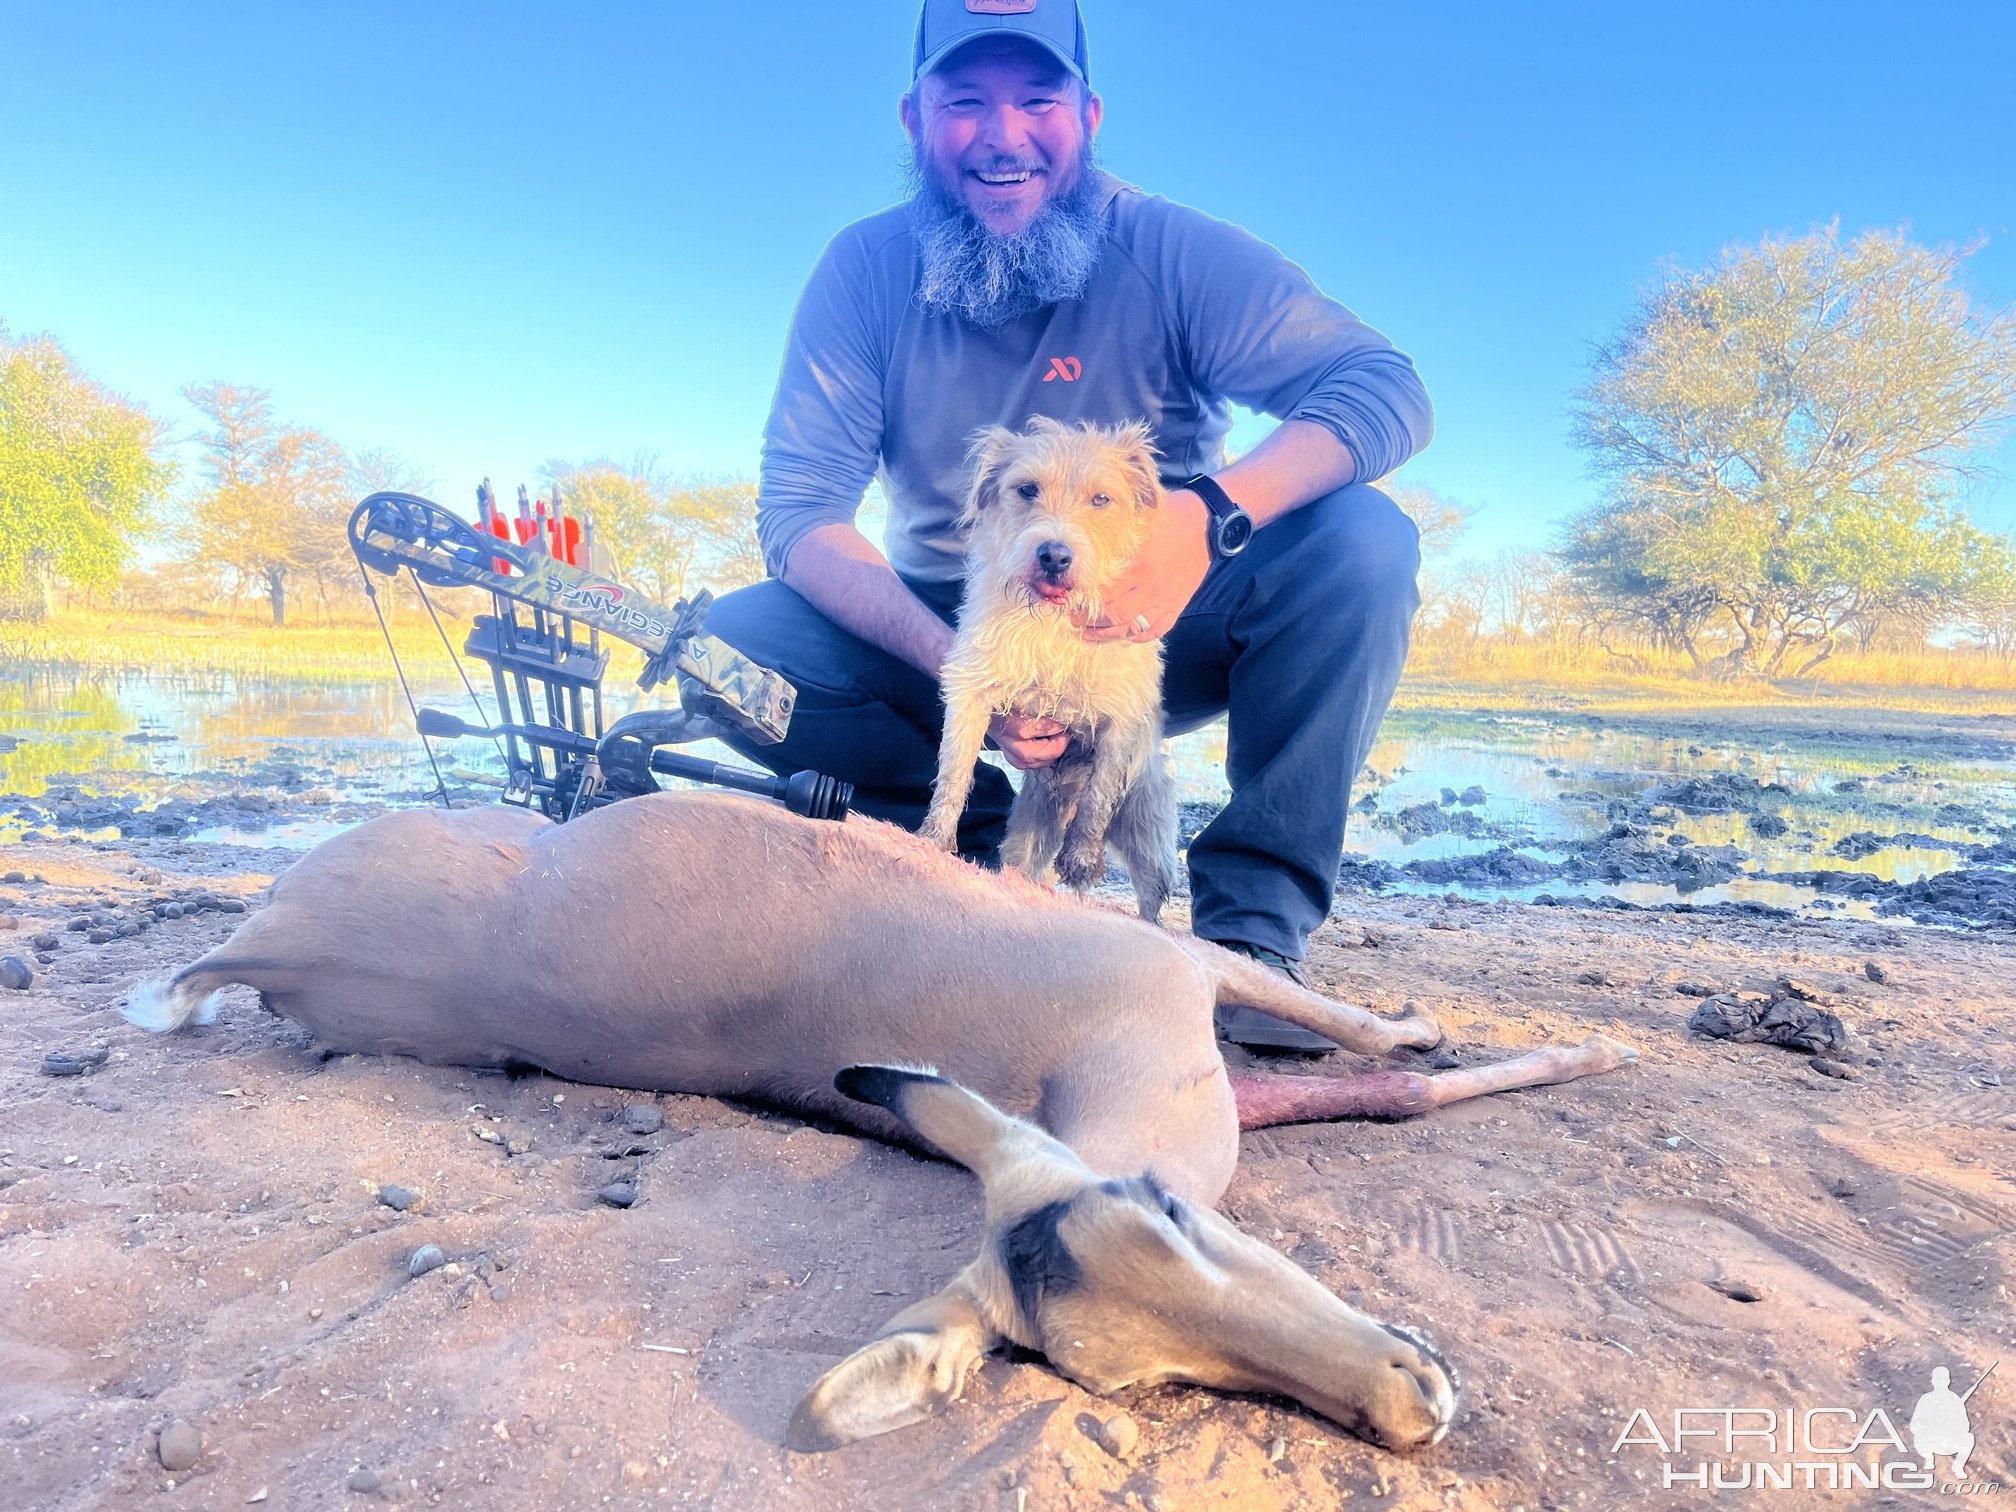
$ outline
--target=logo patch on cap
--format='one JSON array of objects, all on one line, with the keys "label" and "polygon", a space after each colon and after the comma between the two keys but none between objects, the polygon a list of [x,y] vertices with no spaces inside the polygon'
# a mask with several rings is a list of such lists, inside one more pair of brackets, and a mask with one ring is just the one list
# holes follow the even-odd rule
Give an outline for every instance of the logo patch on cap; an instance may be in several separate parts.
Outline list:
[{"label": "logo patch on cap", "polygon": [[1003,15],[1028,13],[1034,11],[1037,0],[965,0],[965,6],[969,13]]}]

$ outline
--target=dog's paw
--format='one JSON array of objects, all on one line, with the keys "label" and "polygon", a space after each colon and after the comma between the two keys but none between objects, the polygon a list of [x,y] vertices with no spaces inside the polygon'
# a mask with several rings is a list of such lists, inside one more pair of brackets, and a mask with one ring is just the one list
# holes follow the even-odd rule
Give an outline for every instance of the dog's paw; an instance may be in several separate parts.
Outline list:
[{"label": "dog's paw", "polygon": [[1061,884],[1080,892],[1089,891],[1103,879],[1107,870],[1103,848],[1077,847],[1067,846],[1058,859],[1058,876]]}]

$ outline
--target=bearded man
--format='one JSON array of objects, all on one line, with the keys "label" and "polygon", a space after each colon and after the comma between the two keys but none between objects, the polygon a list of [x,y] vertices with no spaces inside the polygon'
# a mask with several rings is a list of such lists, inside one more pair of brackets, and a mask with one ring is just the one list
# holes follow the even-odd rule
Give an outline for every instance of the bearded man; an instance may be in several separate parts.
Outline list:
[{"label": "bearded man", "polygon": [[[1104,104],[1090,88],[1084,24],[1074,0],[925,0],[901,116],[916,166],[910,201],[843,229],[815,267],[795,312],[763,450],[757,526],[772,579],[719,600],[707,628],[799,689],[788,740],[742,752],[784,774],[811,767],[854,784],[860,811],[916,829],[927,808],[941,729],[938,672],[951,644],[964,567],[959,530],[970,436],[989,423],[1020,429],[1033,417],[1151,425],[1168,493],[1154,533],[1087,638],[1166,638],[1165,711],[1172,734],[1227,716],[1229,802],[1188,847],[1194,931],[1301,979],[1298,961],[1332,901],[1353,777],[1363,764],[1404,662],[1417,599],[1418,535],[1404,514],[1370,485],[1428,441],[1431,409],[1409,360],[1273,249],[1241,230],[1119,182],[1092,163]],[[995,862],[1013,792],[1005,772],[983,761],[959,833],[963,855]],[[1011,712],[995,717],[990,736],[1010,764],[1026,771],[1058,760],[1066,740],[1056,723]],[[1220,1033],[1252,1047],[1321,1052],[1329,1041],[1250,1010],[1229,1010]],[[1225,465],[1231,401],[1282,421],[1252,452]],[[890,507],[886,557],[853,523],[868,484],[878,476]]]}]

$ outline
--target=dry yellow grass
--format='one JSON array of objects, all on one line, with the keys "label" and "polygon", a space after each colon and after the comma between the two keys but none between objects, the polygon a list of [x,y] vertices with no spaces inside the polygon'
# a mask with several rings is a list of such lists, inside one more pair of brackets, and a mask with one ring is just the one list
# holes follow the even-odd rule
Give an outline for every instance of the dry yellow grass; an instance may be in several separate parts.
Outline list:
[{"label": "dry yellow grass", "polygon": [[1899,709],[2016,713],[2016,664],[1976,652],[1935,649],[1906,654],[1841,654],[1827,661],[1809,679],[1722,681],[1698,675],[1682,655],[1640,650],[1634,668],[1594,647],[1562,642],[1484,638],[1455,642],[1432,636],[1418,639],[1397,701],[1404,707],[1435,708],[1462,702],[1474,707],[1500,689],[1506,704],[1527,701],[1540,689],[1584,699],[1622,704],[1721,707],[1818,700]]},{"label": "dry yellow grass", "polygon": [[[0,620],[0,665],[72,668],[106,672],[219,673],[265,681],[377,683],[393,677],[391,664],[377,620],[366,616],[275,628],[264,617],[127,611],[112,606],[63,612],[44,621]],[[442,644],[442,631],[459,657],[469,629],[469,612],[457,613],[439,597],[440,632],[420,607],[386,597],[387,623],[409,676],[418,681],[453,680],[455,671]],[[611,678],[637,676],[642,655],[624,644],[606,642],[612,649]],[[454,606],[465,611],[488,604],[463,595]],[[472,677],[484,669],[471,665]]]},{"label": "dry yellow grass", "polygon": [[[2016,667],[1992,657],[1940,649],[1905,655],[1842,655],[1825,664],[1817,678],[1794,682],[1719,682],[1694,675],[1681,658],[1647,652],[1634,672],[1599,652],[1561,643],[1483,640],[1452,646],[1425,637],[1417,643],[1397,703],[1412,708],[1526,706],[1546,691],[1598,704],[1714,707],[1815,699],[1900,709],[2016,713]],[[260,616],[178,615],[104,607],[66,612],[40,623],[0,619],[0,664],[57,666],[119,672],[222,673],[261,680],[372,683],[389,679],[392,669],[376,622],[367,616],[274,628]],[[433,624],[417,606],[387,599],[388,621],[409,675],[420,681],[452,680],[454,674]],[[458,653],[468,630],[468,618],[437,599],[447,637]],[[630,648],[616,643],[610,678],[633,679],[640,661]],[[467,611],[475,601],[463,596],[454,605]]]}]

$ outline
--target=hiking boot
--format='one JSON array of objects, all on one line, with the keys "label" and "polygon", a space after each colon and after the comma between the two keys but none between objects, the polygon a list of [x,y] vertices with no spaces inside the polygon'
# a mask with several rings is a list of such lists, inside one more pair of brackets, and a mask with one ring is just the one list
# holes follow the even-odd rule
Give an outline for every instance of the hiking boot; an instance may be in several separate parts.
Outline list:
[{"label": "hiking boot", "polygon": [[[1340,1046],[1320,1034],[1243,1004],[1220,1004],[1214,1014],[1217,1037],[1250,1050],[1317,1055],[1336,1051]],[[1309,982],[1300,964],[1269,949],[1240,942],[1221,942],[1223,948],[1248,957],[1307,990]]]}]

